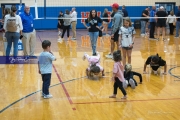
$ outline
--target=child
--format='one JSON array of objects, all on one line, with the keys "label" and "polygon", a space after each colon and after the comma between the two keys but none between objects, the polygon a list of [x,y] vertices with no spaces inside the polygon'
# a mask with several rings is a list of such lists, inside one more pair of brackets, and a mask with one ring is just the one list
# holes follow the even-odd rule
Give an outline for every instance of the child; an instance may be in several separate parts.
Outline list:
[{"label": "child", "polygon": [[121,62],[122,58],[121,57],[121,53],[118,49],[118,51],[115,51],[113,54],[113,58],[115,62],[114,64],[113,75],[112,79],[114,82],[114,91],[112,96],[109,96],[109,98],[116,98],[117,90],[118,86],[119,88],[122,92],[124,96],[120,99],[125,99],[127,98],[127,94],[124,88],[123,87],[123,83],[124,85],[125,81],[123,73],[123,66]]},{"label": "child", "polygon": [[104,70],[102,66],[100,64],[100,55],[97,51],[97,56],[89,56],[89,55],[85,53],[83,57],[83,60],[87,59],[89,63],[89,67],[86,69],[86,74],[88,77],[88,78],[92,76],[92,74],[97,75],[101,72],[102,72],[102,76],[106,75],[104,74]]},{"label": "child", "polygon": [[39,57],[38,63],[39,73],[41,74],[43,83],[42,86],[42,96],[45,98],[51,98],[52,96],[49,92],[49,88],[51,80],[52,66],[52,61],[55,61],[56,59],[52,52],[51,53],[50,45],[51,47],[51,42],[48,40],[44,40],[42,43],[42,48],[44,49],[43,53],[42,51]]},{"label": "child", "polygon": [[154,74],[158,74],[158,72],[157,71],[160,66],[164,66],[164,73],[162,74],[166,75],[167,73],[166,74],[167,68],[166,61],[162,59],[161,60],[161,56],[160,58],[158,54],[156,55],[155,55],[148,57],[144,65],[144,72],[142,73],[146,74],[146,66],[149,65],[150,65],[152,69],[154,72]]},{"label": "child", "polygon": [[124,20],[124,26],[120,28],[119,32],[121,40],[120,41],[120,47],[122,47],[123,57],[123,65],[127,64],[126,63],[126,54],[128,58],[128,63],[131,64],[131,56],[132,50],[134,43],[135,35],[134,37],[135,31],[134,26],[133,28],[131,22],[129,18],[128,18]]},{"label": "child", "polygon": [[131,72],[132,68],[131,64],[126,64],[125,66],[124,77],[129,85],[130,85],[132,89],[135,89],[135,86],[137,86],[137,82],[136,81],[133,77],[135,75],[137,75],[139,77],[140,81],[139,85],[140,84],[142,84],[142,75],[139,73],[132,71]]}]

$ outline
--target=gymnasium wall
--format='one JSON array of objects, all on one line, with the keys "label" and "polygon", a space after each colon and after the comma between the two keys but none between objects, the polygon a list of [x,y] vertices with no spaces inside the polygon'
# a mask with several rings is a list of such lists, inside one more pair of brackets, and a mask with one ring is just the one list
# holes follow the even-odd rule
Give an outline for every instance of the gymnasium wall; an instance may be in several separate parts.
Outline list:
[{"label": "gymnasium wall", "polygon": [[[87,17],[87,12],[88,12],[92,9],[93,9],[97,10],[99,15],[102,16],[102,15],[104,8],[108,8],[109,11],[112,11],[112,7],[111,9],[110,5],[115,2],[119,3],[120,6],[125,5],[126,5],[126,9],[128,12],[130,17],[140,17],[143,9],[144,10],[147,6],[150,6],[155,5],[156,0],[116,0],[118,1],[111,0],[113,1],[107,0],[83,0],[64,0],[66,1],[60,0],[46,0],[46,17],[52,17],[54,18],[58,16],[59,11],[63,10],[62,11],[64,12],[66,8],[67,9],[71,10],[72,7],[76,7],[76,10],[78,14],[78,18],[83,18]],[[56,29],[57,24],[57,20],[55,19],[37,19],[34,21],[34,25],[36,29]],[[37,0],[38,10],[38,17],[40,18],[44,18],[44,0]],[[31,12],[34,16],[35,18],[35,9],[34,4],[35,6],[34,0],[23,0],[21,1],[27,5],[31,6]],[[176,2],[176,5],[180,5],[180,0],[158,0],[158,2]],[[6,0],[1,0],[1,3],[19,3],[20,0],[12,0],[14,1]],[[77,24],[77,28],[84,28],[83,23],[82,25],[82,20],[79,19]],[[0,11],[0,17],[2,17],[2,15]],[[177,7],[174,9],[176,9],[175,12],[177,11]],[[0,10],[1,11],[1,7]]]}]

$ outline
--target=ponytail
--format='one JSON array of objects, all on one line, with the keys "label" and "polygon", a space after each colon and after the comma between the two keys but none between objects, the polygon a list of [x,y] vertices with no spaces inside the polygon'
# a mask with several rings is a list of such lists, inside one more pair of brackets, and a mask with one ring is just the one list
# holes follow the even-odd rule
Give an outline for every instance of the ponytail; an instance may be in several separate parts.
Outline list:
[{"label": "ponytail", "polygon": [[11,17],[15,17],[15,12],[17,11],[16,6],[12,6],[11,9],[10,15]]}]

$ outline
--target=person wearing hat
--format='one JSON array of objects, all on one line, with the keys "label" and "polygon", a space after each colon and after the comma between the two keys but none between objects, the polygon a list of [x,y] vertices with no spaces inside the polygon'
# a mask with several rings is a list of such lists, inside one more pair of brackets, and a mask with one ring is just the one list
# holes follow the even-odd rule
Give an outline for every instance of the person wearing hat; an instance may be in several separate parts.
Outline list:
[{"label": "person wearing hat", "polygon": [[[159,40],[160,34],[160,28],[162,28],[162,35],[164,42],[165,40],[165,32],[166,22],[166,18],[157,18],[157,40]],[[164,8],[162,5],[159,10],[156,14],[156,17],[167,17],[168,16],[166,12],[165,13]]]},{"label": "person wearing hat", "polygon": [[136,80],[132,77],[135,75],[138,76],[140,80],[139,84],[142,84],[142,75],[139,73],[132,71],[132,65],[130,64],[126,64],[124,68],[125,69],[124,73],[124,77],[128,86],[131,86],[132,89],[136,89],[134,88],[139,85],[137,84]]},{"label": "person wearing hat", "polygon": [[113,58],[113,54],[115,46],[115,45],[114,41],[115,43],[116,41],[117,49],[119,49],[119,30],[123,23],[123,15],[124,15],[122,11],[120,10],[119,9],[119,5],[116,3],[115,2],[112,6],[113,12],[114,16],[113,14],[112,25],[111,40],[111,53],[105,56],[108,58],[112,58],[111,59]]},{"label": "person wearing hat", "polygon": [[142,73],[146,74],[147,73],[146,70],[147,65],[151,65],[150,66],[152,69],[155,75],[156,74],[157,76],[158,72],[157,71],[159,67],[164,66],[164,73],[162,74],[166,75],[167,73],[166,74],[167,69],[167,65],[165,60],[164,60],[160,57],[159,57],[158,53],[157,55],[149,56],[146,61],[144,65],[144,72]]}]

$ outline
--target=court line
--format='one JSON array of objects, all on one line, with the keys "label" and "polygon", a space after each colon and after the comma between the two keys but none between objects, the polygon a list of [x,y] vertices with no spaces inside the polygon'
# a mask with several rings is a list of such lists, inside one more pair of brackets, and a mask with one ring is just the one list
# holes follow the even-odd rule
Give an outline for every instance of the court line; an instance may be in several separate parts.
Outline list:
[{"label": "court line", "polygon": [[[68,98],[69,103],[72,104],[73,103],[69,94],[64,84],[61,84],[62,87],[65,93],[67,98]],[[55,72],[57,76],[60,83],[63,82],[58,72],[57,71],[55,66],[53,65],[55,64],[52,64]],[[38,37],[42,44],[42,40],[39,34],[38,33]]]},{"label": "court line", "polygon": [[[140,102],[153,101],[159,101],[172,100],[180,100],[180,98],[172,98],[168,99],[153,99],[139,100],[121,100],[117,101],[119,100],[115,101],[111,101],[99,102],[88,102],[76,103],[72,103],[75,104],[94,104],[107,103],[120,102]],[[111,99],[113,98],[108,98]]]},{"label": "court line", "polygon": [[[15,104],[26,98],[31,96],[37,93],[42,91],[43,90],[39,90],[37,91],[36,91],[25,96],[21,98],[10,104],[1,110],[0,109],[0,113],[4,112],[6,110],[11,107]],[[50,86],[50,88],[61,84],[69,82],[80,79],[87,77],[85,75],[84,77],[73,79],[66,81],[58,83],[54,85]],[[170,68],[168,72],[171,74],[169,75],[176,76],[172,74],[171,71],[172,70],[176,68],[178,66],[171,68]],[[131,100],[127,101],[110,101],[113,102],[128,102],[132,101],[133,102],[138,101],[136,100]],[[172,100],[170,99],[152,99],[152,101],[155,100],[153,101],[158,100]],[[88,102],[90,103],[72,103],[75,104],[92,104],[92,102]],[[106,102],[93,102],[96,103],[108,103]],[[149,101],[147,100],[140,100],[143,101]],[[173,98],[176,99],[180,99],[180,98]],[[105,73],[109,73],[111,72],[107,72]],[[133,68],[136,69],[138,68]],[[180,67],[179,65],[178,67]]]},{"label": "court line", "polygon": [[[6,110],[11,107],[15,104],[26,98],[31,96],[37,93],[42,91],[43,90],[40,90],[33,92],[21,98],[10,104],[1,110],[0,109],[0,113],[4,112]],[[73,82],[72,81],[81,79],[86,77],[85,75],[84,77],[80,77],[80,78],[73,79],[66,81],[55,84],[49,87],[51,88],[55,86],[69,82]]]},{"label": "court line", "polygon": [[172,70],[178,67],[180,67],[180,66],[176,66],[174,67],[169,69],[168,72],[170,75],[176,78],[180,79],[180,77],[175,75],[171,73]]}]

